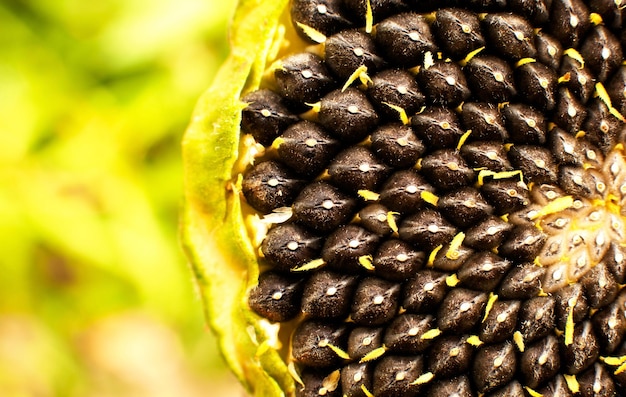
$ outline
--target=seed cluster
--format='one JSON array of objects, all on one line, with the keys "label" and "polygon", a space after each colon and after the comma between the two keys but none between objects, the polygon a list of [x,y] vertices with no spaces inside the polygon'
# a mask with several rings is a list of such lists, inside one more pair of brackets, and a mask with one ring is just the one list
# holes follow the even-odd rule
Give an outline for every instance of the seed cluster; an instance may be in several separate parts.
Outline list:
[{"label": "seed cluster", "polygon": [[623,55],[626,45],[626,12],[620,0],[293,0],[290,10],[294,28],[311,45],[306,52],[289,55],[273,66],[263,88],[243,96],[241,130],[264,148],[244,175],[240,187],[247,204],[260,214],[268,230],[258,250],[263,271],[249,298],[250,308],[269,321],[293,324],[288,358],[301,397],[326,396],[367,397],[410,396],[626,396],[626,118],[626,68]]}]

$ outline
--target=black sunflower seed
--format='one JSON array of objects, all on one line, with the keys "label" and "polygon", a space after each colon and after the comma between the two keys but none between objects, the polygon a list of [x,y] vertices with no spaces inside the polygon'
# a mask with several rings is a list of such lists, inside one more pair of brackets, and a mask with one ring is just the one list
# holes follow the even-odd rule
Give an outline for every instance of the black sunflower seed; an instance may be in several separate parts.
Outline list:
[{"label": "black sunflower seed", "polygon": [[319,122],[331,133],[338,137],[342,142],[349,143],[357,142],[365,138],[377,125],[379,118],[374,108],[365,95],[360,90],[353,88],[349,88],[344,91],[340,90],[336,90],[331,92],[322,98],[319,114]]},{"label": "black sunflower seed", "polygon": [[296,397],[318,397],[322,395],[326,397],[340,397],[342,396],[340,388],[336,386],[332,380],[334,377],[334,371],[330,372],[331,371],[326,372],[322,370],[306,370],[301,376],[303,385],[296,387]]},{"label": "black sunflower seed", "polygon": [[453,378],[441,380],[433,382],[428,392],[428,396],[435,397],[448,397],[452,396],[461,397],[470,397],[474,396],[470,382],[468,377],[464,375]]},{"label": "black sunflower seed", "polygon": [[438,321],[438,327],[443,331],[452,331],[458,333],[462,333],[470,331],[480,320],[489,297],[485,293],[457,287],[451,290],[444,299],[439,308],[437,313]]},{"label": "black sunflower seed", "polygon": [[321,97],[328,93],[332,88],[335,82],[325,66],[323,59],[316,55],[311,53],[299,53],[285,58],[280,61],[280,66],[275,70],[274,75],[278,91],[284,99],[285,103],[298,112],[302,112],[308,109],[307,103],[314,103],[319,101]]},{"label": "black sunflower seed", "polygon": [[503,112],[507,129],[510,135],[511,140],[515,143],[526,144],[544,144],[546,140],[547,128],[545,117],[541,112],[529,106],[517,103],[519,104],[511,104],[504,107]]},{"label": "black sunflower seed", "polygon": [[565,47],[577,47],[590,26],[589,9],[583,0],[552,0],[552,19],[549,31],[562,42]]},{"label": "black sunflower seed", "polygon": [[465,69],[472,92],[477,97],[478,101],[492,103],[499,103],[509,101],[516,95],[517,91],[514,84],[513,71],[506,61],[498,57],[490,55],[480,55],[472,58],[465,67]]},{"label": "black sunflower seed", "polygon": [[425,151],[425,145],[415,134],[410,126],[398,124],[387,124],[375,130],[371,136],[371,145],[373,153],[379,158],[392,167],[401,168],[414,166]]},{"label": "black sunflower seed", "polygon": [[602,168],[601,164],[603,164],[605,157],[601,150],[587,140],[581,140],[579,142],[585,153],[585,157],[586,163],[592,166],[591,170],[600,169]]},{"label": "black sunflower seed", "polygon": [[256,141],[265,146],[270,145],[274,139],[280,135],[290,124],[298,121],[298,118],[287,109],[279,95],[269,90],[258,90],[248,94],[240,100],[248,105],[242,111],[242,117],[241,126],[242,132],[252,135]]},{"label": "black sunflower seed", "polygon": [[443,50],[457,59],[461,59],[471,52],[485,45],[485,40],[482,34],[479,20],[477,15],[469,11],[458,8],[436,10],[435,21],[433,25],[434,32]]},{"label": "black sunflower seed", "polygon": [[405,218],[401,223],[399,227],[399,235],[401,239],[410,243],[415,244],[418,249],[429,251],[440,245],[447,243],[457,234],[457,229],[445,219],[439,212],[429,209],[422,209],[415,213]]},{"label": "black sunflower seed", "polygon": [[457,247],[452,247],[452,243],[449,243],[442,246],[442,247],[436,254],[433,264],[433,268],[439,270],[449,272],[453,272],[459,269],[474,252],[474,250],[462,244]]},{"label": "black sunflower seed", "polygon": [[[551,184],[538,184],[533,187],[531,192],[532,198],[535,203],[541,205],[546,205],[556,199],[561,197],[565,195],[562,189],[555,185]],[[561,231],[562,229],[559,223],[558,226],[552,222],[544,222],[545,225],[551,225],[548,227],[553,227]]]},{"label": "black sunflower seed", "polygon": [[432,339],[424,336],[435,327],[435,321],[432,315],[414,314],[405,313],[395,318],[387,328],[385,332],[383,343],[389,349],[391,353],[404,354],[417,354],[422,352],[428,348],[432,343]]},{"label": "black sunflower seed", "polygon": [[326,182],[320,181],[311,184],[303,189],[293,203],[293,217],[299,223],[313,230],[323,233],[332,231],[349,220],[356,206],[356,200],[350,196],[341,192],[335,187]]},{"label": "black sunflower seed", "polygon": [[552,154],[549,149],[533,145],[512,145],[507,155],[515,169],[519,169],[526,180],[538,184],[553,184],[557,182],[558,176],[558,168],[554,161]]},{"label": "black sunflower seed", "polygon": [[348,355],[353,359],[361,359],[369,353],[377,349],[382,347],[385,328],[381,327],[355,327],[350,333],[348,340]]},{"label": "black sunflower seed", "polygon": [[470,166],[476,169],[484,169],[496,172],[509,171],[513,168],[509,161],[505,150],[501,143],[497,141],[478,141],[464,144],[461,148],[460,153]]},{"label": "black sunflower seed", "polygon": [[358,280],[357,277],[324,270],[319,272],[314,273],[305,284],[302,296],[301,311],[307,316],[311,318],[325,319],[346,318],[349,312],[353,294]]},{"label": "black sunflower seed", "polygon": [[602,260],[608,267],[613,275],[615,279],[618,283],[623,284],[626,279],[626,248],[614,242],[612,242],[609,247]]},{"label": "black sunflower seed", "polygon": [[603,307],[614,301],[618,293],[620,288],[605,263],[601,262],[590,270],[582,277],[581,282],[584,288],[588,303],[591,307],[595,309]]},{"label": "black sunflower seed", "polygon": [[576,96],[571,93],[567,88],[561,88],[558,93],[558,100],[553,118],[552,117],[553,122],[571,134],[575,134],[580,131],[583,123],[587,115],[587,109],[579,100]]},{"label": "black sunflower seed", "polygon": [[606,86],[606,89],[612,102],[613,107],[619,111],[623,116],[626,111],[626,66],[621,66],[614,74]]},{"label": "black sunflower seed", "polygon": [[517,361],[514,349],[510,342],[505,342],[500,344],[484,346],[479,348],[474,359],[471,372],[472,378],[479,392],[486,393],[493,391],[505,385],[513,379],[515,373]]},{"label": "black sunflower seed", "polygon": [[350,193],[356,193],[360,190],[376,191],[377,187],[383,182],[388,172],[388,167],[373,155],[369,149],[361,146],[353,146],[339,153],[331,162],[328,168],[328,172],[332,182],[343,190]]},{"label": "black sunflower seed", "polygon": [[307,26],[316,30],[327,36],[329,36],[341,30],[350,26],[351,24],[344,16],[341,8],[342,0],[294,0],[291,5],[290,10],[291,19],[295,29],[304,40],[312,41],[300,24]]},{"label": "black sunflower seed", "polygon": [[465,187],[446,194],[439,199],[437,206],[440,211],[447,219],[460,228],[466,228],[477,223],[487,217],[493,212],[493,208],[485,200],[477,189],[470,187]]},{"label": "black sunflower seed", "polygon": [[[389,16],[406,10],[407,6],[402,0],[369,0],[374,23]],[[347,15],[357,23],[365,26],[367,9],[367,0],[343,0],[343,5]]]},{"label": "black sunflower seed", "polygon": [[415,275],[423,266],[426,256],[424,252],[415,250],[408,244],[400,240],[392,239],[384,242],[380,245],[374,257],[374,263],[375,273],[380,277],[395,281],[404,281]]},{"label": "black sunflower seed", "polygon": [[455,107],[470,97],[471,93],[464,74],[461,68],[457,63],[437,60],[431,65],[425,65],[420,71],[417,77],[419,82],[429,101],[436,105]]},{"label": "black sunflower seed", "polygon": [[304,185],[304,181],[299,179],[285,166],[275,161],[266,161],[256,165],[244,175],[242,186],[242,191],[248,203],[255,209],[263,213],[268,213],[275,209],[291,205],[300,190]]},{"label": "black sunflower seed", "polygon": [[379,236],[357,225],[350,224],[341,227],[329,235],[326,240],[322,249],[321,255],[323,260],[334,269],[343,272],[357,272],[362,269],[361,258],[371,255],[373,255],[379,243]]},{"label": "black sunflower seed", "polygon": [[497,141],[492,143],[501,149],[499,142],[508,139],[508,133],[506,130],[504,120],[496,104],[484,102],[469,102],[462,105],[461,117],[463,125],[466,129],[472,131],[469,138],[476,141]]},{"label": "black sunflower seed", "polygon": [[437,378],[445,378],[460,374],[467,372],[470,367],[474,351],[474,347],[467,341],[469,335],[462,335],[460,336],[449,336],[438,338],[434,343],[429,355],[428,368]]},{"label": "black sunflower seed", "polygon": [[488,11],[498,11],[506,6],[506,0],[452,0],[450,5],[460,6],[477,11],[487,12]]},{"label": "black sunflower seed", "polygon": [[541,25],[549,21],[550,13],[551,0],[509,0],[508,4],[515,12],[523,16],[528,20],[535,25]]},{"label": "black sunflower seed", "polygon": [[536,295],[540,292],[543,278],[545,273],[545,268],[537,266],[532,263],[528,263],[514,266],[505,276],[500,286],[499,293],[503,298],[512,299],[528,299]]},{"label": "black sunflower seed", "polygon": [[553,331],[556,324],[556,303],[554,298],[550,296],[538,296],[523,302],[520,311],[518,319],[518,327],[524,339],[524,343],[531,343],[546,336]]},{"label": "black sunflower seed", "polygon": [[370,363],[353,363],[347,365],[341,369],[341,389],[344,397],[366,397],[363,387],[368,390],[372,390],[373,374],[373,365]]},{"label": "black sunflower seed", "polygon": [[484,395],[487,397],[510,397],[514,396],[517,397],[521,397],[526,396],[523,386],[517,381],[515,380],[492,392]]},{"label": "black sunflower seed", "polygon": [[575,324],[581,322],[587,315],[589,307],[582,286],[579,284],[571,284],[560,289],[555,293],[556,303],[557,326],[561,329],[565,329],[569,315]]},{"label": "black sunflower seed", "polygon": [[558,373],[561,365],[559,351],[559,343],[557,339],[554,335],[549,335],[527,347],[521,355],[520,366],[525,385],[534,389],[551,379]]},{"label": "black sunflower seed", "polygon": [[515,72],[518,91],[522,100],[535,108],[545,111],[550,111],[555,108],[557,99],[557,75],[555,70],[538,62],[529,62],[517,68]]},{"label": "black sunflower seed", "polygon": [[587,105],[587,117],[582,127],[588,140],[606,155],[617,143],[620,138],[620,134],[624,127],[624,123],[613,115],[605,103],[601,100],[596,98],[591,100]]},{"label": "black sunflower seed", "polygon": [[393,69],[389,69],[381,72],[372,77],[372,83],[368,90],[368,94],[371,101],[376,107],[388,120],[397,121],[401,119],[400,113],[397,108],[403,109],[407,115],[411,115],[418,111],[425,102],[425,96],[421,91],[413,75],[405,70]]},{"label": "black sunflower seed", "polygon": [[414,170],[402,170],[396,172],[390,176],[382,187],[380,194],[380,201],[389,208],[394,211],[404,214],[413,213],[424,206],[425,202],[422,196],[425,192],[430,193],[434,193],[434,188],[426,182],[424,178]]},{"label": "black sunflower seed", "polygon": [[423,54],[427,52],[436,52],[437,48],[429,25],[421,14],[414,13],[402,13],[390,17],[377,24],[375,40],[387,60],[397,66],[415,66],[423,62]]},{"label": "black sunflower seed", "polygon": [[365,207],[358,212],[359,224],[371,232],[382,236],[386,236],[392,234],[393,230],[389,221],[390,217],[395,221],[397,220],[398,216],[383,205],[378,203],[374,203]]},{"label": "black sunflower seed", "polygon": [[517,225],[512,230],[502,245],[499,250],[500,255],[508,259],[520,262],[524,262],[533,261],[537,256],[540,250],[543,246],[547,238],[545,234],[535,227],[530,225]]},{"label": "black sunflower seed", "polygon": [[624,299],[617,299],[607,307],[595,313],[592,318],[592,322],[594,326],[594,330],[599,337],[601,346],[601,350],[604,355],[609,355],[615,352],[623,341],[626,334],[626,316],[624,316],[624,311],[623,302],[626,296],[623,291],[621,294]]},{"label": "black sunflower seed", "polygon": [[391,397],[396,396],[413,397],[417,397],[423,387],[413,382],[421,375],[424,367],[423,359],[420,355],[415,357],[409,356],[386,356],[376,365],[373,384],[373,394],[378,397]]},{"label": "black sunflower seed", "polygon": [[[553,36],[544,32],[538,32],[535,36],[535,45],[537,52],[536,57],[538,61],[550,67],[555,70],[559,70],[559,68],[563,52],[563,48],[560,42]],[[520,0],[523,1],[547,1],[545,0]],[[551,2],[553,0],[546,0]]]},{"label": "black sunflower seed", "polygon": [[582,166],[585,160],[583,150],[576,140],[572,135],[557,127],[555,127],[550,131],[549,138],[549,146],[553,156],[559,164],[565,164],[569,165]]},{"label": "black sunflower seed", "polygon": [[521,302],[514,300],[507,301],[496,301],[493,305],[486,318],[481,323],[479,337],[481,341],[488,344],[504,342],[512,337],[516,329],[519,310],[521,306]]},{"label": "black sunflower seed", "polygon": [[592,28],[581,45],[580,52],[588,65],[596,75],[598,81],[603,82],[607,80],[621,64],[623,60],[623,56],[622,47],[617,39],[605,26],[599,25]]},{"label": "black sunflower seed", "polygon": [[[530,204],[529,206],[519,211],[507,215],[509,222],[516,225],[526,225],[533,224],[536,214],[540,212],[541,205],[537,204]],[[550,253],[553,251],[546,249]],[[549,258],[549,255],[545,256]]]},{"label": "black sunflower seed", "polygon": [[292,354],[295,361],[300,364],[315,368],[323,368],[335,365],[343,361],[330,346],[345,349],[348,335],[348,328],[344,325],[339,325],[325,322],[310,320],[302,323],[295,331],[293,335],[292,350]]},{"label": "black sunflower seed", "polygon": [[339,142],[322,129],[319,125],[308,121],[301,121],[288,127],[280,137],[280,144],[277,150],[279,156],[282,162],[299,174],[307,177],[311,177],[319,174],[338,151],[340,146]]},{"label": "black sunflower seed", "polygon": [[421,170],[431,184],[442,191],[448,191],[470,185],[474,179],[475,173],[473,169],[469,167],[463,158],[457,150],[447,149],[436,151],[426,156],[422,159],[421,166]]},{"label": "black sunflower seed", "polygon": [[417,313],[428,313],[435,309],[447,294],[448,288],[446,284],[446,280],[447,274],[431,270],[422,270],[415,275],[407,284],[404,291],[404,296],[402,304],[403,308],[410,312]]},{"label": "black sunflower seed", "polygon": [[326,64],[333,73],[341,80],[345,81],[361,66],[365,66],[369,74],[373,74],[382,67],[384,63],[383,59],[379,56],[378,51],[372,38],[367,34],[358,30],[344,30],[329,37],[325,43],[325,58]]},{"label": "black sunflower seed", "polygon": [[573,397],[574,395],[569,388],[565,379],[562,374],[558,374],[544,387],[538,391],[545,397]]},{"label": "black sunflower seed", "polygon": [[499,246],[514,226],[510,223],[498,217],[490,216],[466,230],[465,235],[464,244],[475,249],[492,249]]},{"label": "black sunflower seed", "polygon": [[571,92],[584,104],[591,98],[595,85],[595,78],[589,68],[570,56],[564,56],[561,61],[560,77],[563,81],[564,86],[570,89]]},{"label": "black sunflower seed", "polygon": [[451,110],[447,108],[437,107],[430,107],[413,116],[411,120],[411,125],[417,136],[423,140],[430,148],[434,149],[451,148],[456,147],[460,138],[464,132],[460,127],[457,115]]},{"label": "black sunflower seed", "polygon": [[612,374],[601,364],[597,363],[594,366],[579,376],[580,392],[582,397],[607,397],[616,396],[618,390],[612,378]]},{"label": "black sunflower seed", "polygon": [[480,251],[471,256],[460,269],[458,273],[458,277],[463,285],[471,289],[488,292],[493,291],[512,264],[508,261],[503,259],[489,251]]},{"label": "black sunflower seed", "polygon": [[261,250],[265,258],[278,270],[287,271],[302,265],[316,258],[322,246],[321,239],[302,227],[292,223],[287,223],[275,227],[270,230],[264,240],[261,246]]},{"label": "black sunflower seed", "polygon": [[483,21],[489,42],[497,52],[508,58],[515,59],[530,58],[535,56],[536,52],[534,44],[534,35],[532,25],[521,16],[511,13],[497,13],[486,15]]},{"label": "black sunflower seed", "polygon": [[528,205],[530,201],[528,187],[522,181],[511,179],[495,179],[486,182],[481,187],[481,192],[483,196],[494,208],[497,215],[502,215],[518,211]]},{"label": "black sunflower seed", "polygon": [[370,326],[380,325],[388,322],[393,319],[396,314],[398,309],[399,297],[401,288],[399,284],[387,281],[374,277],[367,277],[360,282],[357,288],[352,305],[351,318],[356,324]]},{"label": "black sunflower seed", "polygon": [[301,297],[302,287],[301,280],[293,277],[282,275],[271,271],[260,274],[258,284],[249,294],[248,301],[250,308],[260,315],[273,322],[280,322],[287,321],[295,317],[299,313],[298,308]]},{"label": "black sunflower seed", "polygon": [[595,182],[595,178],[591,174],[595,170],[586,170],[582,167],[562,166],[559,170],[558,183],[564,190],[566,192],[577,197],[582,197],[591,198],[597,195]]},{"label": "black sunflower seed", "polygon": [[591,0],[589,3],[590,10],[601,15],[604,23],[611,28],[620,30],[622,28],[623,24],[626,19],[626,15],[624,13],[624,9],[621,7],[622,3],[611,0]]},{"label": "black sunflower seed", "polygon": [[599,343],[597,337],[593,331],[593,327],[590,321],[584,321],[574,327],[572,343],[561,343],[561,350],[563,357],[564,368],[567,374],[578,374],[593,365],[599,356]]}]

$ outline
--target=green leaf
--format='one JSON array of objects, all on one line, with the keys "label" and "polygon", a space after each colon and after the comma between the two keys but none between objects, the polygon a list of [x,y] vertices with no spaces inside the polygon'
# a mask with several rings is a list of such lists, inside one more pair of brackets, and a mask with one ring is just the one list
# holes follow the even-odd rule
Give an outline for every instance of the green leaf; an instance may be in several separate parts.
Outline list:
[{"label": "green leaf", "polygon": [[256,283],[259,271],[255,253],[245,227],[239,194],[233,182],[236,177],[235,169],[239,153],[239,126],[244,105],[239,99],[243,93],[257,89],[268,64],[276,54],[283,30],[281,19],[289,0],[243,0],[239,4],[233,20],[231,35],[231,53],[218,74],[212,87],[201,97],[183,141],[186,198],[181,222],[181,239],[197,283],[209,323],[218,338],[222,354],[233,371],[250,393],[258,397],[291,396],[296,388],[285,363],[272,343],[274,335],[261,319],[248,308],[246,297],[248,289]]}]

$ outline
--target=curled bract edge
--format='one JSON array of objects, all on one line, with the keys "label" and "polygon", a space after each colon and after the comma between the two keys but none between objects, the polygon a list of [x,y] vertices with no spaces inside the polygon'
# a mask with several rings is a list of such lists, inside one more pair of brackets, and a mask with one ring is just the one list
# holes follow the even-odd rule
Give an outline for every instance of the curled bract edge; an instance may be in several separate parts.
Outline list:
[{"label": "curled bract edge", "polygon": [[246,298],[247,290],[257,282],[259,270],[253,246],[247,233],[236,186],[236,167],[240,152],[240,129],[241,111],[245,105],[239,100],[242,95],[259,87],[263,73],[276,54],[283,41],[285,11],[289,0],[240,0],[231,23],[230,38],[230,54],[218,73],[213,84],[200,98],[182,142],[185,196],[180,225],[180,234],[183,247],[195,279],[209,325],[217,337],[221,352],[230,368],[251,395],[267,397],[294,396],[295,385],[284,361],[270,343],[274,336],[261,319],[248,308]]}]

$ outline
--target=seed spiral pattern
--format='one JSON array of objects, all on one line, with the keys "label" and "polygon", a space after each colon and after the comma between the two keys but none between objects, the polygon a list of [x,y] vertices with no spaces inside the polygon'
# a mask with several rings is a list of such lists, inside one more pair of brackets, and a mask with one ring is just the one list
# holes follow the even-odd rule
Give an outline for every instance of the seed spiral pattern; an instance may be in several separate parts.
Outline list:
[{"label": "seed spiral pattern", "polygon": [[271,67],[261,89],[244,95],[241,128],[245,148],[254,158],[238,185],[253,214],[249,216],[257,234],[262,274],[247,298],[253,311],[290,332],[286,359],[298,384],[298,397],[329,396],[363,397],[412,396],[626,396],[626,62],[626,4],[618,0],[292,0],[290,12],[294,29],[310,45],[305,52],[287,55]]}]

